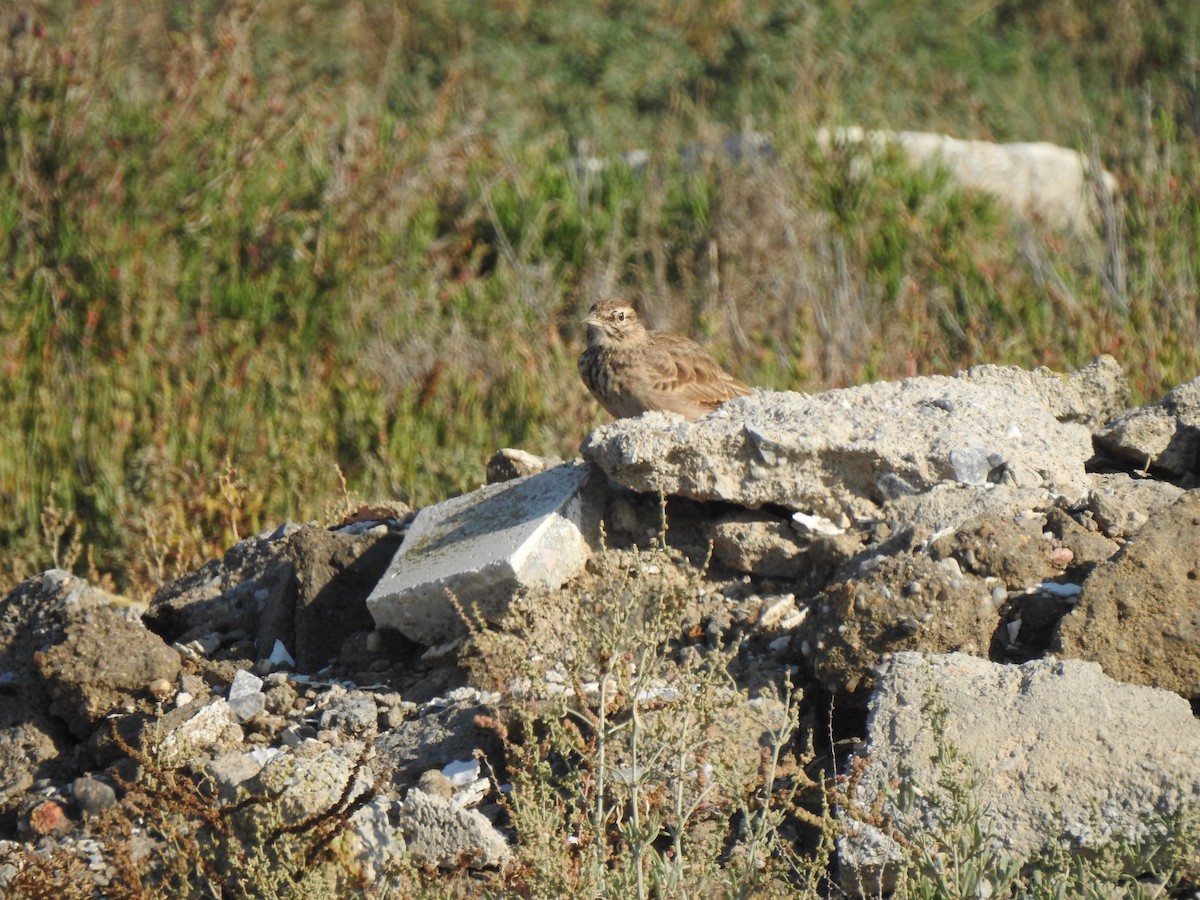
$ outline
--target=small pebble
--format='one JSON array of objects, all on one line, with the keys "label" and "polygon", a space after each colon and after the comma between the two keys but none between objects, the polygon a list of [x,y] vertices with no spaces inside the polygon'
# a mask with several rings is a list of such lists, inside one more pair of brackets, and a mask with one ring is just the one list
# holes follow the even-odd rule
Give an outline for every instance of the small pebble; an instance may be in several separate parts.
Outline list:
[{"label": "small pebble", "polygon": [[419,778],[415,788],[428,795],[449,799],[454,795],[454,786],[450,779],[440,771],[435,769],[426,770]]},{"label": "small pebble", "polygon": [[88,775],[75,779],[72,785],[72,797],[79,810],[85,814],[94,815],[115,804],[116,796],[114,789],[109,785]]},{"label": "small pebble", "polygon": [[46,836],[62,834],[70,830],[72,825],[59,804],[51,800],[47,800],[30,809],[28,822],[29,828],[33,833],[39,836]]},{"label": "small pebble", "polygon": [[1065,547],[1058,547],[1051,552],[1051,561],[1052,565],[1064,569],[1070,565],[1074,558],[1073,551]]}]

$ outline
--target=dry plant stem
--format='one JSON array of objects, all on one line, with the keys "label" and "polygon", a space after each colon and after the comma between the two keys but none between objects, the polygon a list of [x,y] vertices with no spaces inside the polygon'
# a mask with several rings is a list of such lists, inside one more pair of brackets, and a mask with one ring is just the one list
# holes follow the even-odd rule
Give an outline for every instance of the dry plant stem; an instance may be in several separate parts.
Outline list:
[{"label": "dry plant stem", "polygon": [[606,807],[607,791],[607,743],[608,731],[607,718],[608,688],[610,677],[610,670],[606,669],[601,672],[599,687],[599,707],[596,726],[596,776],[597,780],[594,823],[595,839],[595,852],[594,863],[597,877],[602,878],[607,856],[606,845],[608,811]]},{"label": "dry plant stem", "polygon": [[[641,811],[642,802],[641,793],[641,774],[643,764],[640,755],[642,731],[642,723],[639,707],[637,690],[635,686],[631,704],[631,737],[630,762],[632,775],[631,796],[631,813],[633,825],[633,833],[640,838],[642,834]],[[636,879],[638,900],[643,900],[646,895],[645,875],[643,859],[645,846],[639,843],[633,861]],[[643,650],[638,665],[638,674],[644,671],[647,651]]]},{"label": "dry plant stem", "polygon": [[756,826],[752,830],[752,839],[750,843],[748,867],[753,871],[758,860],[758,854],[765,844],[770,819],[769,815],[771,798],[776,774],[778,770],[780,755],[784,746],[794,733],[794,727],[798,701],[789,675],[785,680],[785,693],[783,698],[785,713],[785,720],[777,731],[772,734],[769,763],[763,778],[763,807],[757,818]]}]

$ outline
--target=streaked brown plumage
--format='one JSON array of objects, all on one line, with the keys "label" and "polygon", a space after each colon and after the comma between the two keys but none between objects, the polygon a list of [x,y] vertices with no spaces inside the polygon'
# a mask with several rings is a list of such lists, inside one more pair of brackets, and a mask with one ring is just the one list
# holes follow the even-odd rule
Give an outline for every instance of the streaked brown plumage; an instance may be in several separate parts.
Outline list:
[{"label": "streaked brown plumage", "polygon": [[724,371],[700,345],[685,336],[647,330],[628,301],[616,298],[596,301],[583,321],[587,326],[587,348],[579,358],[578,367],[584,383],[605,409],[616,418],[637,416],[651,410],[679,413],[692,422],[710,412],[726,401],[750,393],[750,388]]}]

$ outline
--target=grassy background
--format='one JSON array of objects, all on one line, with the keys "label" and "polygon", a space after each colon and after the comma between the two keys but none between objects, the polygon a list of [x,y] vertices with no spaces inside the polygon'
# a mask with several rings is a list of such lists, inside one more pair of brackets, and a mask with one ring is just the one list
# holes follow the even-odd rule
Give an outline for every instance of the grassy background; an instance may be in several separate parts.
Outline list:
[{"label": "grassy background", "polygon": [[[570,456],[588,429],[606,419],[575,376],[582,310],[599,294],[631,294],[655,325],[696,334],[741,378],[764,387],[809,390],[988,362],[1073,367],[1107,351],[1120,359],[1141,401],[1196,375],[1200,358],[1200,7],[1190,0],[963,2],[648,0],[644,2],[477,0],[190,2],[14,0],[0,14],[0,587],[58,562],[140,596],[248,534],[287,518],[328,520],[354,499],[428,503],[480,484],[486,458],[501,445]],[[1095,153],[1120,179],[1125,204],[1102,238],[1086,241],[1017,224],[985,197],[948,190],[940,177],[885,164],[865,181],[849,177],[849,160],[816,152],[815,129],[840,123],[944,132],[960,137],[1049,141]],[[773,137],[779,164],[740,166],[714,152],[680,157],[681,148],[753,129]],[[640,147],[654,160],[643,174],[618,165],[590,175],[569,164],[577,154],[613,157]]]}]

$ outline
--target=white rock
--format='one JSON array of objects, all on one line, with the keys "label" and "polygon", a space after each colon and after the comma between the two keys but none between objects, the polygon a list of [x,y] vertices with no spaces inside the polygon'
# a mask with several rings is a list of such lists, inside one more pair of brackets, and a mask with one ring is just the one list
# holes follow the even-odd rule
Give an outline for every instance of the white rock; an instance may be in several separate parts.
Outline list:
[{"label": "white rock", "polygon": [[913,165],[943,167],[960,186],[988,193],[1022,217],[1062,229],[1072,229],[1085,234],[1094,233],[1104,207],[1114,203],[1119,185],[1114,175],[1102,169],[1097,172],[1089,159],[1076,151],[1045,142],[998,144],[988,141],[962,140],[934,133],[882,130],[870,131],[857,127],[821,129],[816,138],[822,148],[863,146],[877,152],[893,147],[898,148]]},{"label": "white rock", "polygon": [[466,626],[451,599],[451,594],[468,614],[478,614],[490,622],[503,614],[513,593],[520,587],[540,585],[556,588],[580,571],[587,558],[600,507],[588,489],[594,472],[589,465],[574,463],[508,482],[492,485],[419,511],[392,563],[366,602],[378,628],[395,628],[410,639],[426,645],[437,644],[466,633]]},{"label": "white rock", "polygon": [[1019,618],[1017,618],[1007,624],[1006,629],[1009,643],[1015,645],[1023,621]]},{"label": "white rock", "polygon": [[1046,581],[1038,584],[1036,589],[1042,592],[1061,598],[1067,598],[1078,597],[1082,592],[1082,586],[1078,584]]},{"label": "white rock", "polygon": [[801,512],[795,512],[792,516],[793,525],[797,531],[803,534],[820,534],[830,536],[836,536],[844,533],[845,529],[840,527],[825,517],[811,515]]},{"label": "white rock", "polygon": [[242,733],[236,717],[226,700],[218,697],[200,710],[190,719],[182,724],[164,739],[162,747],[167,750],[180,747],[185,755],[190,752],[207,751],[228,744],[241,744]]},{"label": "white rock", "polygon": [[455,760],[444,766],[441,770],[442,774],[456,787],[462,787],[470,784],[479,778],[480,770],[479,762],[473,758],[468,760]]},{"label": "white rock", "polygon": [[243,696],[261,692],[263,680],[244,669],[238,669],[229,688],[229,696],[230,700]]},{"label": "white rock", "polygon": [[246,722],[265,708],[265,695],[260,691],[263,683],[262,679],[246,670],[238,670],[230,686],[228,700],[229,707],[240,722]]},{"label": "white rock", "polygon": [[784,627],[782,623],[794,620],[797,616],[798,610],[794,594],[787,594],[766,605],[759,618],[758,624],[761,629],[769,630]]},{"label": "white rock", "polygon": [[261,767],[283,754],[283,751],[278,748],[270,747],[260,747],[248,751],[246,755]]},{"label": "white rock", "polygon": [[294,668],[296,664],[294,659],[288,651],[286,647],[281,640],[277,639],[274,642],[271,653],[268,658],[273,668],[283,665]]},{"label": "white rock", "polygon": [[457,789],[451,799],[455,809],[464,809],[478,805],[484,799],[491,787],[489,780],[485,778],[479,778]]}]

